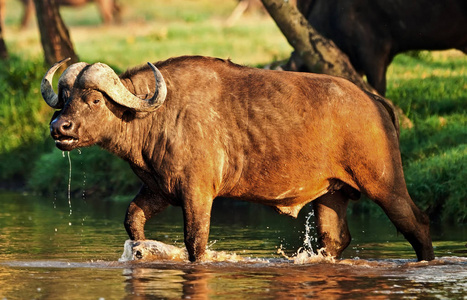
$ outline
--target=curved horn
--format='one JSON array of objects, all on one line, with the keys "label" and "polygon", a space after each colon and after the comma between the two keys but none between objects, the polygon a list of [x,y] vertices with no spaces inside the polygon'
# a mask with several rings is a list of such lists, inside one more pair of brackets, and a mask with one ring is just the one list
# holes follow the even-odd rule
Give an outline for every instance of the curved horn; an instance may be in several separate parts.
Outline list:
[{"label": "curved horn", "polygon": [[164,102],[167,95],[167,87],[164,79],[161,73],[160,72],[151,62],[146,63],[150,66],[153,72],[155,79],[156,86],[155,88],[155,92],[151,98],[146,101],[153,104],[154,106],[159,107]]},{"label": "curved horn", "polygon": [[166,84],[159,70],[152,64],[148,63],[150,67],[151,67],[155,77],[155,91],[153,95],[150,99],[143,99],[136,96],[125,87],[118,76],[108,65],[101,63],[95,63],[86,70],[80,78],[80,84],[82,87],[94,89],[104,92],[119,104],[137,111],[153,111],[164,103],[167,93],[167,89]]},{"label": "curved horn", "polygon": [[[52,86],[52,82],[54,74],[58,69],[62,65],[71,58],[66,58],[53,65],[46,74],[43,79],[41,83],[41,93],[44,99],[48,105],[55,109],[62,109],[64,104],[62,99],[55,93]],[[59,80],[59,86],[71,88],[73,86],[78,74],[89,64],[82,62],[76,63],[68,67],[62,74]]]},{"label": "curved horn", "polygon": [[54,64],[46,73],[42,80],[41,85],[41,93],[44,100],[45,100],[47,104],[53,108],[59,108],[64,105],[62,104],[64,103],[59,103],[59,99],[58,95],[54,92],[52,85],[53,76],[58,69],[71,58],[66,58]]},{"label": "curved horn", "polygon": [[58,82],[59,88],[62,87],[72,88],[77,78],[80,73],[85,67],[89,65],[89,64],[84,62],[80,62],[72,65],[67,68],[62,74]]}]

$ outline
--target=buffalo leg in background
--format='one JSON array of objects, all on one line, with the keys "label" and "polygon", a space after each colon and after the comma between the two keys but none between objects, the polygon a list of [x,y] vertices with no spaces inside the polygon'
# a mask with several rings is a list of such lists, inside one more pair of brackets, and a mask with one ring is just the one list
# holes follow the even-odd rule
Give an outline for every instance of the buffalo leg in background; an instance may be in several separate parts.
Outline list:
[{"label": "buffalo leg in background", "polygon": [[350,244],[351,238],[347,222],[346,213],[349,200],[345,193],[339,190],[334,192],[325,194],[312,202],[316,218],[319,248],[325,248],[324,254],[335,257],[339,257],[345,248]]}]

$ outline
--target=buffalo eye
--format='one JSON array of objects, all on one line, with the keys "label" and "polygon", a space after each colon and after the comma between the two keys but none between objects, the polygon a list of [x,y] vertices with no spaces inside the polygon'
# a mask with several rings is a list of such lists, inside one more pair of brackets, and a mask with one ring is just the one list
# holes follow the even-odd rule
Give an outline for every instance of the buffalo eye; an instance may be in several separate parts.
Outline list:
[{"label": "buffalo eye", "polygon": [[91,102],[93,102],[93,104],[99,104],[100,100],[101,99],[95,99]]}]

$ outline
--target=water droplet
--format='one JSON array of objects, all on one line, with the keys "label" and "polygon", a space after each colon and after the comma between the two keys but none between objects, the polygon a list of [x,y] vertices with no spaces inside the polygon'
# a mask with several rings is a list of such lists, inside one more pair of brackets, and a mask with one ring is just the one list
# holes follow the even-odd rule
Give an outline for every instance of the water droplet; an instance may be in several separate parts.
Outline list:
[{"label": "water droplet", "polygon": [[314,215],[314,211],[312,210],[313,211],[309,212],[306,218],[305,225],[305,236],[303,244],[304,249],[311,252],[313,251],[312,242],[313,240],[314,242],[314,234],[313,230],[314,228],[310,222],[311,217],[315,216]]},{"label": "water droplet", "polygon": [[86,185],[86,174],[84,170],[83,172],[83,178],[82,193],[82,200],[86,200],[86,189],[85,191]]},{"label": "water droplet", "polygon": [[71,185],[72,171],[72,167],[70,153],[68,150],[67,155],[68,153],[69,171],[68,189],[68,200],[70,212],[69,215],[72,215],[72,211],[71,196]]}]

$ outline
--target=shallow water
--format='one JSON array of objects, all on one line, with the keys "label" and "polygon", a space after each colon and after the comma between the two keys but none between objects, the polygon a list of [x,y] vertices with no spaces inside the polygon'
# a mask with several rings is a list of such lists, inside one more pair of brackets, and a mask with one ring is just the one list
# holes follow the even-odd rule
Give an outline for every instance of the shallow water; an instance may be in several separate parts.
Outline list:
[{"label": "shallow water", "polygon": [[[184,261],[130,262],[119,262],[127,238],[122,222],[127,204],[96,199],[73,199],[73,212],[70,216],[67,195],[53,199],[2,193],[0,197],[0,299],[217,299],[277,299],[323,298],[328,299],[402,299],[428,298],[437,299],[467,299],[467,293],[467,226],[433,225],[433,230],[436,261],[416,263],[412,248],[385,218],[358,217],[349,220],[353,240],[342,259],[332,262],[321,259],[308,260],[299,264],[285,257],[293,258],[305,239],[305,223],[308,212],[305,208],[297,220],[278,215],[267,207],[238,202],[220,201],[214,206],[209,250],[242,258],[242,260],[191,264]],[[183,248],[183,232],[181,214],[178,208],[170,208],[147,225],[147,237],[168,244]],[[279,248],[285,254],[277,254]]]}]

